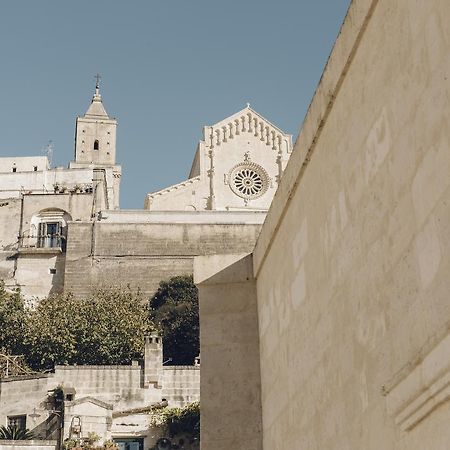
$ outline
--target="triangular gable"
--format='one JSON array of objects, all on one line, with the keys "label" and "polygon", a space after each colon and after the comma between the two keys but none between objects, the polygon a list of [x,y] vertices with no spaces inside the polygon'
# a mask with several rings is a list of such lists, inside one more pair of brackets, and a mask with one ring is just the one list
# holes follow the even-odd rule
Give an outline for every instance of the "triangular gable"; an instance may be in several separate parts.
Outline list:
[{"label": "triangular gable", "polygon": [[243,109],[220,121],[212,125],[207,126],[207,128],[211,128],[211,127],[215,128],[225,126],[244,115],[249,113],[257,117],[262,121],[281,134],[285,136],[287,135],[278,127],[272,123],[263,116],[248,105]]},{"label": "triangular gable", "polygon": [[280,129],[254,110],[249,106],[213,125],[204,127],[204,143],[211,149],[217,146],[220,146],[240,134],[247,133],[264,142],[274,150],[290,153],[292,148],[292,136],[285,133]]},{"label": "triangular gable", "polygon": [[113,410],[113,405],[105,402],[96,398],[90,396],[86,396],[75,400],[74,401],[66,402],[68,406],[73,406],[80,405],[86,403],[91,403],[102,408],[110,410]]}]

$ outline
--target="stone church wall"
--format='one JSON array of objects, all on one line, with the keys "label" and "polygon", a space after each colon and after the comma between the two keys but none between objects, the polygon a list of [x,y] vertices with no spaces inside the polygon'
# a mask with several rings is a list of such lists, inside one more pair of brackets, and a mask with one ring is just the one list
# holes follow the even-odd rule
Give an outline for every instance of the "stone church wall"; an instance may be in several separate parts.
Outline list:
[{"label": "stone church wall", "polygon": [[[217,264],[217,274],[204,277],[196,270],[200,293],[202,374],[201,395],[215,387],[217,394],[202,401],[202,442],[212,443],[208,448],[232,448],[221,444],[234,437],[233,449],[322,449],[445,450],[449,445],[450,301],[450,258],[450,160],[449,141],[450,129],[449,72],[450,30],[446,23],[450,13],[450,3],[439,0],[423,2],[379,0],[354,0],[325,70],[253,254],[253,273],[255,277],[261,374],[254,372],[251,379],[231,365],[223,365],[210,348],[214,342],[229,359],[238,358],[249,341],[248,323],[232,328],[210,328],[211,318],[218,317],[236,296],[237,275]],[[261,386],[262,420],[262,445],[249,445],[248,435],[240,426],[242,399],[260,382]],[[234,385],[233,396],[216,384],[204,385],[221,377]],[[239,418],[222,427],[224,410],[229,418],[234,407]],[[200,258],[199,264],[213,274],[214,261]],[[256,413],[250,415],[253,424],[258,424]],[[252,406],[258,396],[246,397]],[[240,289],[249,295],[250,286]]]}]

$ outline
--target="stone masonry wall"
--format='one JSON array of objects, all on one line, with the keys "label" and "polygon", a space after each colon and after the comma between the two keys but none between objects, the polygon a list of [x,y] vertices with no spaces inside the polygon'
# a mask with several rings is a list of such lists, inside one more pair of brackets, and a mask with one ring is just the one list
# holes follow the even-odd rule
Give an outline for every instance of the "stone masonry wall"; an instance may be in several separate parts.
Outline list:
[{"label": "stone masonry wall", "polygon": [[166,399],[170,406],[174,404],[184,406],[190,403],[200,401],[200,366],[165,366],[163,369],[163,386],[162,397]]},{"label": "stone masonry wall", "polygon": [[261,225],[227,224],[168,224],[101,223],[74,222],[69,224],[65,279],[65,289],[79,296],[88,294],[94,287],[109,286],[127,286],[138,287],[147,295],[151,295],[157,289],[159,282],[176,275],[193,274],[193,257],[203,254],[249,252],[253,247],[260,229]]}]

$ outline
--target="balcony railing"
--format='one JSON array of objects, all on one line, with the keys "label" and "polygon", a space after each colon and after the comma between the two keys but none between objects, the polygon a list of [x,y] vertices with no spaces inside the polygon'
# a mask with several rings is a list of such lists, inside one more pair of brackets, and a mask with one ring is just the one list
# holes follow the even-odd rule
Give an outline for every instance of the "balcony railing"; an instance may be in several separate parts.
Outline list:
[{"label": "balcony railing", "polygon": [[19,248],[23,250],[41,249],[45,250],[46,249],[60,251],[66,251],[66,239],[64,235],[58,234],[44,234],[42,235],[36,235],[24,236],[19,238]]}]

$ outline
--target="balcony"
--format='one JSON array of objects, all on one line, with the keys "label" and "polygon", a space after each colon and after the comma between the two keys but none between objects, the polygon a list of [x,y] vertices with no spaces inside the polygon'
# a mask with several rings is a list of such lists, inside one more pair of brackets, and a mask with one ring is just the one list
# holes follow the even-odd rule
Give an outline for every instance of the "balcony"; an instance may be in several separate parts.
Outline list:
[{"label": "balcony", "polygon": [[58,234],[42,234],[44,235],[28,236],[24,236],[19,238],[19,253],[25,254],[29,253],[36,254],[56,254],[60,253],[65,252],[66,248],[66,240],[65,236]]}]

